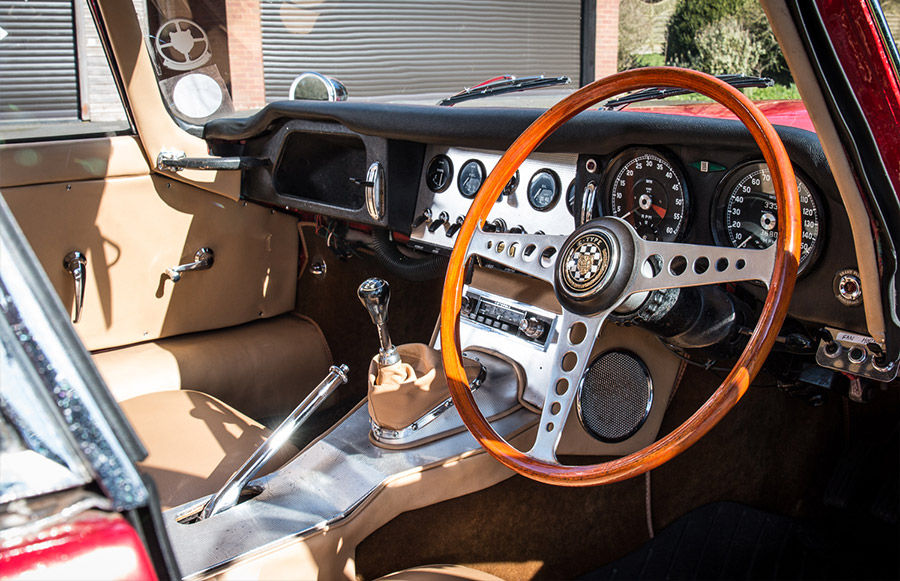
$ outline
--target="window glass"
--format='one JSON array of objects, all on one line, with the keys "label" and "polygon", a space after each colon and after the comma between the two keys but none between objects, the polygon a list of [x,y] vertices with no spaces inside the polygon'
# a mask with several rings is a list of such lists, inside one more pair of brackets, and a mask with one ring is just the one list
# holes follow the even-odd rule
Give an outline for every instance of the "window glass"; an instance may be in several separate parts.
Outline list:
[{"label": "window glass", "polygon": [[0,86],[0,140],[9,141],[40,139],[64,136],[107,134],[128,131],[129,124],[95,26],[84,0],[46,0],[39,2],[24,2],[20,0],[0,0]]},{"label": "window glass", "polygon": [[775,86],[747,91],[753,100],[800,99],[758,0],[479,0],[420,1],[416,0],[232,0],[225,2],[147,0],[147,43],[158,74],[161,92],[174,115],[196,126],[216,117],[247,114],[272,102],[297,97],[299,82],[320,83],[329,78],[341,81],[339,90],[317,90],[301,85],[308,96],[340,96],[344,87],[350,99],[435,105],[441,99],[490,79],[533,76],[568,77],[570,84],[545,90],[467,101],[459,106],[549,106],[585,82],[628,68],[657,65],[685,66],[714,74],[741,74],[772,78]]},{"label": "window glass", "polygon": [[518,0],[450,0],[426,2],[406,0],[359,0],[352,2],[321,0],[235,0],[225,3],[149,1],[148,10],[148,46],[154,58],[162,92],[174,114],[197,125],[209,119],[259,108],[270,102],[289,99],[295,78],[310,70],[341,81],[352,99],[412,102],[431,104],[462,89],[501,75],[570,77],[572,85],[578,87],[581,57],[581,0],[526,2]]},{"label": "window glass", "polygon": [[[617,48],[617,68],[621,70],[644,66],[679,66],[717,75],[737,74],[770,78],[773,82],[773,87],[746,89],[748,96],[755,101],[775,99],[799,100],[799,93],[791,77],[785,60],[758,0],[616,0],[619,7],[619,30]],[[703,100],[704,98],[694,95],[686,100]]]},{"label": "window glass", "polygon": [[900,0],[881,0],[880,5],[885,18],[885,22],[894,41],[896,42],[897,37],[900,32]]}]

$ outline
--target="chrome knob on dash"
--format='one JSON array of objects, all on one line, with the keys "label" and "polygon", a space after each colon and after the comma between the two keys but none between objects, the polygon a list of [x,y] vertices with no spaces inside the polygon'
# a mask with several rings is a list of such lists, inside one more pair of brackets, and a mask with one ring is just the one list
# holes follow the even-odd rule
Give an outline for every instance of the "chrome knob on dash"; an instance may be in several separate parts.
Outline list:
[{"label": "chrome knob on dash", "polygon": [[533,317],[529,317],[520,319],[519,328],[523,334],[532,339],[537,339],[542,336],[546,329],[545,323]]}]

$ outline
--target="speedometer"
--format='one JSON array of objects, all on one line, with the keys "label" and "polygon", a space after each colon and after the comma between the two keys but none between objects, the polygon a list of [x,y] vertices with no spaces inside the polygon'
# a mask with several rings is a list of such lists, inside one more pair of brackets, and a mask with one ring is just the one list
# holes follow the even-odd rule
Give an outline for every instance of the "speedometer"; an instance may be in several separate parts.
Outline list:
[{"label": "speedometer", "polygon": [[[753,162],[738,167],[725,177],[720,185],[716,205],[714,231],[718,244],[730,245],[736,248],[749,248],[764,249],[772,245],[777,239],[777,204],[772,181],[767,165],[762,162]],[[799,271],[803,272],[817,255],[820,249],[824,226],[822,206],[804,179],[797,172],[797,183],[801,214],[801,253]]]},{"label": "speedometer", "polygon": [[688,220],[689,201],[686,183],[677,165],[658,152],[648,148],[632,148],[621,153],[610,162],[603,179],[603,214],[621,218],[630,223],[643,239],[669,242],[679,240],[685,233]]}]

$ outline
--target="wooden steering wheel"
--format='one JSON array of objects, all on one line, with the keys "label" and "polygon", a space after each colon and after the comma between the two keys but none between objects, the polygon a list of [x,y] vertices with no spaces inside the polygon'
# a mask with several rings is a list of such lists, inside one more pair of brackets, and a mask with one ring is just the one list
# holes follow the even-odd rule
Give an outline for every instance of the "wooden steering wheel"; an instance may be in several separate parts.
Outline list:
[{"label": "wooden steering wheel", "polygon": [[[794,286],[800,255],[800,213],[796,182],[790,160],[775,130],[755,105],[735,89],[707,74],[681,69],[660,67],[629,70],[591,83],[559,102],[529,126],[503,155],[477,195],[459,231],[444,284],[441,311],[441,344],[444,367],[453,401],[466,426],[484,449],[506,466],[523,475],[545,483],[568,486],[598,485],[621,481],[656,468],[682,452],[713,428],[745,393],[769,353],[786,314]],[[609,216],[590,221],[567,236],[488,233],[480,229],[498,196],[521,163],[559,126],[590,106],[615,95],[647,87],[680,87],[701,93],[723,104],[743,122],[760,148],[770,170],[778,207],[776,243],[765,250],[755,250],[644,241],[627,222]],[[631,294],[660,289],[736,282],[756,279],[769,285],[760,320],[731,372],[710,398],[682,425],[655,443],[627,456],[599,464],[580,466],[561,465],[556,456],[556,449],[594,343],[607,316]],[[553,333],[559,351],[531,451],[523,452],[513,447],[494,431],[474,403],[460,359],[459,316],[466,267],[471,257],[478,255],[551,284],[563,310]]]}]

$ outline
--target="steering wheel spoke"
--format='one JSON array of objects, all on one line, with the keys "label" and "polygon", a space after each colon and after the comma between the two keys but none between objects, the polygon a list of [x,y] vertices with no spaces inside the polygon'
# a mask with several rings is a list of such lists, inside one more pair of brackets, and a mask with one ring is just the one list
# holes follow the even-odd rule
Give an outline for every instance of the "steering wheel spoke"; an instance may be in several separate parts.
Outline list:
[{"label": "steering wheel spoke", "polygon": [[543,235],[485,232],[476,228],[469,246],[468,255],[476,255],[554,285],[554,274],[557,257],[567,237],[556,235]]},{"label": "steering wheel spoke", "polygon": [[771,278],[775,265],[776,245],[763,249],[750,249],[637,240],[637,272],[632,288],[634,292],[755,280],[767,283]]},{"label": "steering wheel spoke", "polygon": [[550,464],[559,464],[556,455],[556,450],[568,417],[579,390],[579,385],[596,339],[603,322],[606,318],[607,312],[592,316],[580,316],[564,309],[560,324],[559,353],[558,360],[554,362],[553,378],[547,390],[534,444],[528,453],[534,458]]}]

